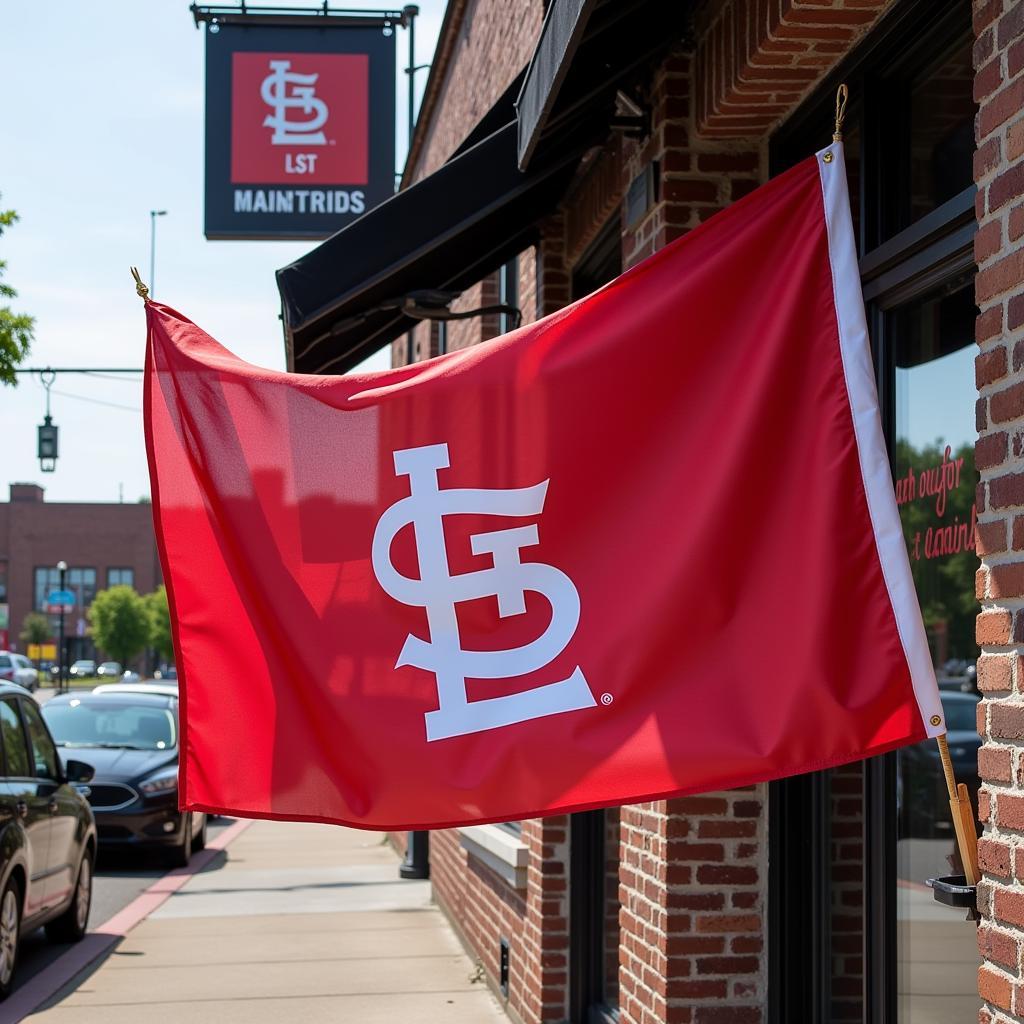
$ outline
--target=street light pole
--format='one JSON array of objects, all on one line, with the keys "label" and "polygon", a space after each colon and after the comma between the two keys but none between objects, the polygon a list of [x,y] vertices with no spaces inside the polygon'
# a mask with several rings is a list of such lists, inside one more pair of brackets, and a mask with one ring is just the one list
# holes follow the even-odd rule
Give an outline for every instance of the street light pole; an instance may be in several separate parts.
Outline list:
[{"label": "street light pole", "polygon": [[148,285],[150,298],[155,296],[155,242],[156,218],[167,214],[167,210],[150,210],[151,224],[151,249],[150,272]]},{"label": "street light pole", "polygon": [[419,13],[419,6],[410,3],[403,8],[408,33],[409,53],[407,70],[408,80],[408,137],[410,146],[414,130],[414,80],[416,68],[415,61],[415,19]]},{"label": "street light pole", "polygon": [[[59,672],[59,681],[58,692],[64,692],[65,672],[65,607],[62,599],[59,616],[59,643],[58,650]],[[57,568],[59,572],[59,590],[64,591],[67,568],[67,563],[62,560],[57,563]]]}]

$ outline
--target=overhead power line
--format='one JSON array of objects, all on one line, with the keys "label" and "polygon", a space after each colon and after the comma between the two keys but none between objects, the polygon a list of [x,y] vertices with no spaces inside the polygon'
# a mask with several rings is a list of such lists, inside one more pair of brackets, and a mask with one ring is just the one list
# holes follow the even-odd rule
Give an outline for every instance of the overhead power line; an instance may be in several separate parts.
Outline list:
[{"label": "overhead power line", "polygon": [[27,368],[17,368],[14,372],[20,374],[65,373],[87,374],[106,373],[119,373],[140,374],[144,373],[144,368],[133,367],[129,368],[91,367],[84,368],[75,367],[31,367]]},{"label": "overhead power line", "polygon": [[142,411],[139,407],[130,406],[66,392],[53,390],[52,394],[63,397],[108,407],[116,409],[138,413]]}]

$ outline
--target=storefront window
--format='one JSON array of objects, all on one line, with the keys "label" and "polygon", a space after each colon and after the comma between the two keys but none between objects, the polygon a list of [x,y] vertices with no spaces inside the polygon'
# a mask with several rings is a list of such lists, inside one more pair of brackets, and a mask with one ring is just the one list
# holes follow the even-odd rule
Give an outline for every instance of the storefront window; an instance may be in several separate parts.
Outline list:
[{"label": "storefront window", "polygon": [[[973,81],[970,5],[958,0],[901,0],[897,15],[881,24],[771,141],[772,168],[780,172],[821,146],[821,127],[834,111],[836,84],[846,82],[851,92],[845,131],[846,164],[882,418],[911,565],[945,708],[956,772],[976,803],[978,789],[975,672],[975,466],[974,306]],[[769,1024],[800,1020],[937,1024],[974,1019],[977,1012],[977,951],[975,929],[958,914],[935,902],[925,880],[960,870],[937,745],[932,741],[829,772],[773,783],[770,794]]]},{"label": "storefront window", "polygon": [[[950,749],[958,781],[966,783],[976,808],[979,784],[976,759],[981,740],[976,730],[975,707],[979,697],[975,684],[976,649],[974,631],[979,605],[975,596],[976,552],[974,542],[976,472],[974,466],[975,419],[973,286],[969,278],[889,313],[895,352],[895,437],[893,465],[900,514],[946,717]],[[960,916],[934,903],[926,878],[961,872],[942,768],[934,740],[898,752],[896,776],[897,856],[897,975],[900,1024],[945,1024],[974,1018],[977,1002],[977,949],[974,931]]]}]

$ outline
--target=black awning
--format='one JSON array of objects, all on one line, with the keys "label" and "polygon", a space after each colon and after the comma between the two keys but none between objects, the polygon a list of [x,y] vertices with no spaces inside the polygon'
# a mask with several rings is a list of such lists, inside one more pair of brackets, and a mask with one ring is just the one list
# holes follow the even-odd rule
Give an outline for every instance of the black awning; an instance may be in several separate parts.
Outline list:
[{"label": "black awning", "polygon": [[547,147],[571,128],[574,134],[607,130],[614,112],[616,92],[631,81],[645,65],[657,59],[686,35],[692,4],[681,0],[668,4],[661,0],[553,0],[516,105],[519,120],[517,155],[518,165],[524,170],[542,156]]},{"label": "black awning", "polygon": [[539,42],[534,53],[520,94],[516,104],[519,118],[518,161],[520,167],[525,167],[535,151],[541,131],[549,115],[576,52],[585,34],[587,23],[594,10],[601,4],[601,0],[556,0],[548,8]]},{"label": "black awning", "polygon": [[397,308],[408,293],[432,289],[462,291],[535,241],[537,222],[553,209],[572,175],[582,150],[574,146],[522,173],[516,161],[517,129],[513,120],[408,189],[396,194],[276,274],[282,300],[288,370],[295,372],[341,374],[418,323]]}]

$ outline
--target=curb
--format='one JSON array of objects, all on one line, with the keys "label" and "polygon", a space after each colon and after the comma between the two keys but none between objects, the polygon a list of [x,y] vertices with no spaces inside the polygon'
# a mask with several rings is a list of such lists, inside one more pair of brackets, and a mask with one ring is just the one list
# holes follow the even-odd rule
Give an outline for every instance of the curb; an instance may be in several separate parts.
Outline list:
[{"label": "curb", "polygon": [[188,867],[176,868],[159,878],[131,902],[36,975],[0,1006],[0,1023],[15,1024],[31,1014],[121,940],[136,926],[162,905],[194,875],[198,873],[252,824],[252,820],[239,820],[208,841],[205,849],[194,854]]}]

